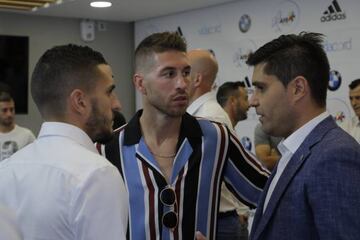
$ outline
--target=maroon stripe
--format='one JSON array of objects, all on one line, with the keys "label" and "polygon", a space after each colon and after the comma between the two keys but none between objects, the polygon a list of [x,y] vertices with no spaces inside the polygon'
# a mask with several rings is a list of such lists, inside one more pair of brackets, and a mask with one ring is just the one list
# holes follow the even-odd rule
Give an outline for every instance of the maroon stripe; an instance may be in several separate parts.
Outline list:
[{"label": "maroon stripe", "polygon": [[156,239],[155,217],[154,210],[157,207],[153,204],[155,203],[154,199],[155,193],[154,195],[155,190],[150,177],[149,175],[148,168],[142,162],[142,166],[143,172],[148,190],[149,190],[149,220],[150,238],[151,240]]},{"label": "maroon stripe", "polygon": [[[214,178],[215,180],[219,180],[220,171],[222,168],[224,164],[224,159],[223,161],[225,149],[225,143],[226,139],[225,138],[224,125],[217,123],[216,124],[220,131],[220,150],[219,154],[218,163],[216,167],[216,170]],[[213,188],[213,192],[218,192],[218,195],[214,194],[213,193],[211,219],[213,219],[214,220],[209,222],[211,222],[210,230],[210,235],[208,239],[215,239],[214,235],[216,234],[216,227],[214,226],[216,221],[217,207],[219,206],[215,205],[217,199],[219,199],[218,196],[220,193],[219,188],[217,188],[217,184],[214,182]]]}]

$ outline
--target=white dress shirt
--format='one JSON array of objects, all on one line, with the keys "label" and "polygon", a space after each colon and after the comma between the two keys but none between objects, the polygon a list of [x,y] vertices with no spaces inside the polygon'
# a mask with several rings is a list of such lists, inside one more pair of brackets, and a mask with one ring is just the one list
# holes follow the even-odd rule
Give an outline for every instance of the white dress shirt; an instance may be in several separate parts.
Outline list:
[{"label": "white dress shirt", "polygon": [[278,146],[278,150],[280,151],[282,157],[280,159],[277,166],[275,175],[269,187],[264,203],[263,212],[265,212],[267,206],[271,196],[275,188],[277,183],[288,163],[294,154],[303,142],[305,139],[316,126],[327,117],[329,116],[329,112],[324,112],[319,115],[308,122],[285,139],[280,142]]},{"label": "white dress shirt", "polygon": [[72,125],[56,122],[45,122],[42,126],[37,140],[16,153],[9,158],[0,163],[0,204],[5,206],[15,212],[20,228],[25,239],[78,240],[120,240],[126,238],[126,233],[128,213],[128,196],[123,182],[117,169],[97,152],[93,143],[87,134],[80,129]]},{"label": "white dress shirt", "polygon": [[[215,92],[209,92],[201,96],[191,103],[187,109],[188,113],[194,116],[206,118],[215,121],[225,124],[230,130],[234,131],[231,121],[228,115],[218,102],[216,100]],[[236,210],[238,214],[247,214],[249,208],[245,205],[239,202],[226,187],[224,183],[222,183],[221,188],[221,194],[220,201],[219,212],[225,212],[229,211]]]},{"label": "white dress shirt", "polygon": [[355,116],[349,120],[345,120],[344,122],[340,123],[339,122],[339,126],[352,136],[354,138],[355,138],[358,143],[360,143],[360,121],[359,117]]}]

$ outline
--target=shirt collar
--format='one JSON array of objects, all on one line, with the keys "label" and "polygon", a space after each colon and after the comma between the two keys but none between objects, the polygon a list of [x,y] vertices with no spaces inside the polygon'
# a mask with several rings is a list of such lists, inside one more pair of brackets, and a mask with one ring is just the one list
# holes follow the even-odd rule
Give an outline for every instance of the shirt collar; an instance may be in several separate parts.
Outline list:
[{"label": "shirt collar", "polygon": [[310,132],[322,121],[327,117],[329,116],[329,112],[325,111],[308,122],[285,139],[280,142],[279,146],[279,151],[282,151],[281,146],[283,144],[285,148],[291,152],[293,155],[299,147],[303,142]]},{"label": "shirt collar", "polygon": [[51,136],[60,136],[71,139],[79,144],[83,146],[87,149],[95,153],[98,153],[93,142],[87,134],[81,129],[74,125],[62,122],[44,122],[41,127],[38,138],[40,139],[41,138]]},{"label": "shirt collar", "polygon": [[197,115],[195,114],[202,105],[210,100],[214,100],[216,101],[215,93],[213,92],[207,92],[199,97],[193,102],[188,106],[187,111],[188,113],[192,115]]},{"label": "shirt collar", "polygon": [[354,126],[359,126],[360,128],[360,120],[358,116],[354,116],[352,119],[352,122]]},{"label": "shirt collar", "polygon": [[[193,146],[201,141],[201,137],[203,136],[201,128],[196,118],[186,113],[182,117],[178,145],[182,143],[185,138],[187,138],[192,146]],[[140,117],[143,111],[139,110],[129,122],[125,127],[124,132],[124,145],[133,145],[139,143],[142,136],[141,128],[140,123]]]}]

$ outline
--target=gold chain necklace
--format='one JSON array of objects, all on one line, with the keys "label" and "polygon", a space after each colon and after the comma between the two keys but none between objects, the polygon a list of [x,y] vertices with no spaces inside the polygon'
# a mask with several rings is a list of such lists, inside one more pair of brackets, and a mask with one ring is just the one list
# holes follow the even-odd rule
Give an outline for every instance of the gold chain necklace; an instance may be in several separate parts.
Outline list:
[{"label": "gold chain necklace", "polygon": [[174,158],[176,155],[176,153],[169,155],[165,155],[155,154],[154,152],[150,151],[155,157],[166,158]]}]

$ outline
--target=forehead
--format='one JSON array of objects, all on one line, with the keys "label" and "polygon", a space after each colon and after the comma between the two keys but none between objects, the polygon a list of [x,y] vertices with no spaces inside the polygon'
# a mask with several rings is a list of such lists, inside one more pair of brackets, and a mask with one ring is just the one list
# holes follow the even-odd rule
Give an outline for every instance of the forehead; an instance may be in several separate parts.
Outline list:
[{"label": "forehead", "polygon": [[0,108],[2,109],[6,108],[10,108],[14,107],[14,101],[12,100],[10,101],[0,101]]},{"label": "forehead", "polygon": [[113,75],[112,70],[110,66],[105,64],[99,64],[97,67],[98,72],[99,76],[99,80],[104,80],[100,82],[107,83],[113,83]]},{"label": "forehead", "polygon": [[351,90],[350,91],[350,96],[360,96],[360,85],[357,86],[357,87]]},{"label": "forehead", "polygon": [[155,53],[154,55],[155,67],[156,69],[169,68],[182,68],[190,66],[189,64],[189,60],[185,52],[175,51],[167,51],[165,52],[159,53]]},{"label": "forehead", "polygon": [[280,84],[280,81],[277,77],[273,75],[269,75],[264,72],[265,64],[259,64],[254,67],[252,79],[252,84],[255,86],[259,85],[268,84],[275,82],[279,82]]}]

